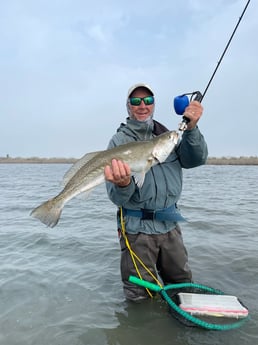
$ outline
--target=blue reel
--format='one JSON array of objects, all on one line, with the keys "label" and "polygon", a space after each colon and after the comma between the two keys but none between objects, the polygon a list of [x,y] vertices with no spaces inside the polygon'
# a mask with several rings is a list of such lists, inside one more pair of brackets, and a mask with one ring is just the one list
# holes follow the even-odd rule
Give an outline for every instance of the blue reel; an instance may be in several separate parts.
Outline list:
[{"label": "blue reel", "polygon": [[174,107],[176,114],[181,115],[185,112],[185,108],[190,104],[189,99],[187,95],[181,95],[174,98]]},{"label": "blue reel", "polygon": [[[194,92],[185,94],[178,96],[174,98],[174,107],[176,114],[181,115],[183,115],[185,111],[185,108],[189,105],[190,101],[195,100],[201,103],[203,96],[200,91],[196,91]],[[191,95],[190,99],[189,101],[189,97],[186,95]]]}]

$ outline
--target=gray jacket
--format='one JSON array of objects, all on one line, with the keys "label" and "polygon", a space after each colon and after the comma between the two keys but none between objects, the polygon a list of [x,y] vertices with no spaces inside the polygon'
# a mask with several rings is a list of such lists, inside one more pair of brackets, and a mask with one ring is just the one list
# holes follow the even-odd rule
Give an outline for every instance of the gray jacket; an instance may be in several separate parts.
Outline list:
[{"label": "gray jacket", "polygon": [[[182,139],[175,149],[168,157],[166,161],[151,168],[146,174],[142,188],[138,188],[132,178],[130,184],[126,187],[119,187],[110,182],[106,182],[107,192],[110,199],[115,205],[134,210],[147,209],[160,210],[171,206],[178,202],[182,189],[182,168],[193,168],[205,164],[208,154],[207,145],[198,127],[191,130],[186,130],[183,134]],[[128,118],[126,124],[121,124],[116,133],[112,138],[108,146],[110,148],[133,141],[139,141],[148,140],[159,134],[167,130],[164,126],[155,121],[150,124],[133,120]],[[173,229],[176,223],[171,221],[143,220],[140,217],[126,216],[126,231],[133,234],[141,232],[151,234],[165,233]]]}]

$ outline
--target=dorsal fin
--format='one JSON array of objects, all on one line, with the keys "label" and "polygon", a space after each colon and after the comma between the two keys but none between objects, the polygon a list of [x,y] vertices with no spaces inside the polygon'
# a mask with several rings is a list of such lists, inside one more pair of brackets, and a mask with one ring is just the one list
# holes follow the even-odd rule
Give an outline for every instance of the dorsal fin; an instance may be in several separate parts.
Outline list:
[{"label": "dorsal fin", "polygon": [[63,184],[65,187],[68,182],[80,169],[80,168],[93,158],[102,151],[98,151],[96,152],[87,153],[75,163],[72,166],[64,175],[62,184]]}]

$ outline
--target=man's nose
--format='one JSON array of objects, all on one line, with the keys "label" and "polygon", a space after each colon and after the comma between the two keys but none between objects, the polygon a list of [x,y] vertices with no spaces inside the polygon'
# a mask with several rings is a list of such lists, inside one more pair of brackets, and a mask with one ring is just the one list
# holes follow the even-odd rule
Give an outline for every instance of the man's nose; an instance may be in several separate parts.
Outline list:
[{"label": "man's nose", "polygon": [[141,103],[140,103],[139,107],[145,107],[145,104],[143,99],[141,99]]}]

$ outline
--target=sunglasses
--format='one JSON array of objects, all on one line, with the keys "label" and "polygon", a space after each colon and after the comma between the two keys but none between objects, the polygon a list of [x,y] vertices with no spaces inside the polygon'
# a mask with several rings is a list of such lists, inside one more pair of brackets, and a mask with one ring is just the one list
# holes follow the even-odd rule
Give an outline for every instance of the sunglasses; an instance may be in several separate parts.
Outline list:
[{"label": "sunglasses", "polygon": [[152,96],[147,96],[142,98],[138,97],[133,97],[129,98],[130,104],[134,106],[139,106],[143,100],[145,105],[150,105],[154,104],[154,97]]}]

